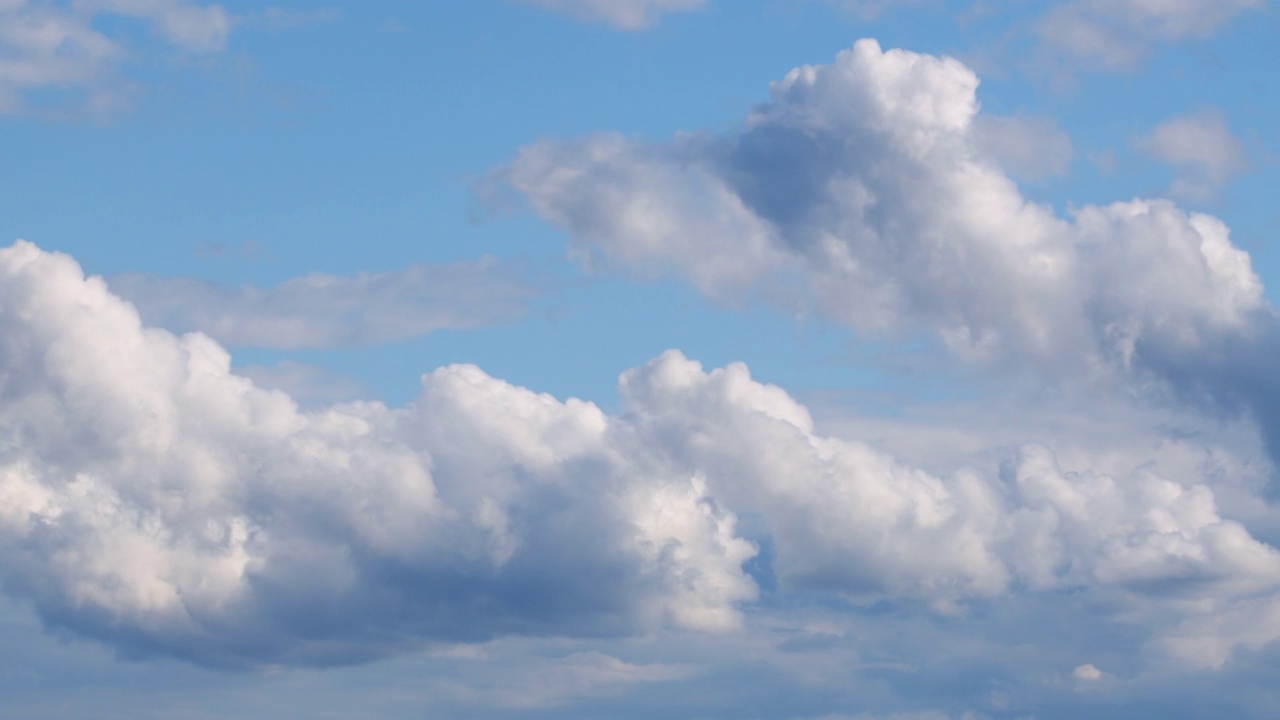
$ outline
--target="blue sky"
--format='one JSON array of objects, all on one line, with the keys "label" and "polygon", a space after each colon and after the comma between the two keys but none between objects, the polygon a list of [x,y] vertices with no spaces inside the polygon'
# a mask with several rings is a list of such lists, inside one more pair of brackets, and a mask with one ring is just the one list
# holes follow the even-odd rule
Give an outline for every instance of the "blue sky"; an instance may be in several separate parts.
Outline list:
[{"label": "blue sky", "polygon": [[0,715],[18,718],[253,718],[280,717],[979,719],[1276,717],[1280,607],[1278,296],[1280,97],[1274,82],[1280,15],[1267,0],[476,0],[318,4],[147,0],[0,0],[0,645]]}]

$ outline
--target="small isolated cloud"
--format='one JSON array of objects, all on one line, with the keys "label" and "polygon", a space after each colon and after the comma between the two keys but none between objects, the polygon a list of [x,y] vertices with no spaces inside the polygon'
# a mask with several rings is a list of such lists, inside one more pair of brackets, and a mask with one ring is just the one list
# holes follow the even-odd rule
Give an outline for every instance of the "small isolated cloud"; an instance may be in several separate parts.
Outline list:
[{"label": "small isolated cloud", "polygon": [[462,329],[510,321],[521,317],[537,291],[520,269],[491,258],[448,265],[416,265],[394,272],[345,276],[318,274],[292,279],[270,288],[234,287],[193,278],[165,278],[147,275],[123,275],[110,278],[112,290],[136,305],[146,322],[180,332],[199,331],[229,346],[286,349],[349,347],[412,338],[441,329]]},{"label": "small isolated cloud", "polygon": [[1267,0],[1175,0],[1162,2],[1149,0],[1077,0],[1056,5],[1039,23],[1036,32],[1051,46],[1071,56],[1085,69],[1106,70],[1130,69],[1139,64],[1156,44],[1208,37],[1220,27],[1246,11],[1263,7]]},{"label": "small isolated cloud", "polygon": [[122,91],[117,68],[133,51],[102,27],[104,18],[131,18],[144,22],[169,45],[191,53],[217,52],[224,48],[234,20],[221,5],[181,0],[84,0],[74,3],[7,0],[0,2],[0,112],[17,112],[29,109],[28,94],[40,90],[52,90],[79,99],[88,110],[109,110]]},{"label": "small isolated cloud", "polygon": [[706,0],[512,0],[518,2],[535,5],[551,11],[565,14],[585,21],[602,23],[626,30],[641,30],[657,24],[664,13],[700,11],[706,4]]},{"label": "small isolated cloud", "polygon": [[1193,201],[1211,200],[1235,175],[1248,169],[1249,165],[1244,147],[1230,131],[1223,112],[1216,110],[1205,110],[1172,118],[1160,124],[1148,134],[1138,139],[1136,145],[1139,150],[1153,158],[1174,167],[1178,174],[1168,190],[1171,195]]},{"label": "small isolated cloud", "polygon": [[1055,176],[1061,176],[1067,173],[1074,154],[1073,144],[1070,137],[1052,118],[1032,116],[1004,116],[981,114],[974,118],[973,134],[980,152],[990,156],[1009,174],[1025,181],[1040,181]]},{"label": "small isolated cloud", "polygon": [[1091,664],[1082,664],[1073,670],[1073,677],[1080,681],[1091,682],[1099,680],[1103,677],[1103,673],[1098,668]]}]

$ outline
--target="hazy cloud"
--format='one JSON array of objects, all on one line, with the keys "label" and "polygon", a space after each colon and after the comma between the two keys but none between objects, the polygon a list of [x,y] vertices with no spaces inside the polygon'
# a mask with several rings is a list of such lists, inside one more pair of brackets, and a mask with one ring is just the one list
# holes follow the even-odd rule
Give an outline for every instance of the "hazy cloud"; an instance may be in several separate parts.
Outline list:
[{"label": "hazy cloud", "polygon": [[1199,112],[1175,117],[1162,122],[1148,134],[1137,140],[1137,148],[1148,155],[1175,168],[1178,174],[1168,191],[1172,195],[1190,200],[1201,201],[1213,199],[1220,189],[1237,174],[1248,169],[1249,165],[1244,147],[1231,132],[1221,111],[1204,110]]},{"label": "hazy cloud", "polygon": [[520,269],[491,258],[448,265],[416,265],[399,271],[341,276],[318,274],[292,279],[269,288],[233,287],[192,278],[165,278],[147,275],[121,275],[109,279],[113,291],[135,304],[146,322],[180,332],[199,331],[229,346],[285,349],[347,347],[412,338],[442,329],[463,329],[513,320],[522,316],[537,290]]},{"label": "hazy cloud", "polygon": [[696,11],[706,6],[706,0],[512,0],[534,5],[586,21],[603,23],[625,30],[641,30],[657,24],[662,15],[667,13]]},{"label": "hazy cloud", "polygon": [[0,112],[17,112],[28,108],[28,92],[47,88],[77,96],[90,111],[108,111],[117,101],[121,86],[116,70],[130,52],[120,39],[107,33],[97,21],[114,16],[133,18],[144,22],[170,45],[191,53],[205,53],[223,50],[233,19],[222,6],[182,0],[84,0],[76,3],[34,2],[27,0],[3,0],[0,4]]},{"label": "hazy cloud", "polygon": [[980,114],[974,118],[974,140],[981,153],[994,159],[1006,173],[1022,180],[1033,182],[1067,174],[1074,154],[1073,144],[1070,137],[1052,118],[1027,116],[1003,116]]},{"label": "hazy cloud", "polygon": [[1129,69],[1137,65],[1156,44],[1208,37],[1223,25],[1247,11],[1264,7],[1267,0],[1173,0],[1158,2],[1147,0],[1077,0],[1056,5],[1040,22],[1036,31],[1045,41],[1070,55],[1080,64],[1089,69]]}]

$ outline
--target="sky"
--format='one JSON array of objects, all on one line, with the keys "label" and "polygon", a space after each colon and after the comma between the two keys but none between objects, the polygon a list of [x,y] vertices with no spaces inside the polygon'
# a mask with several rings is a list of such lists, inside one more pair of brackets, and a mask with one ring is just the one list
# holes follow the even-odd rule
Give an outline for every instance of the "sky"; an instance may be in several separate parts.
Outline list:
[{"label": "sky", "polygon": [[1265,0],[394,0],[342,3],[168,0],[0,0],[0,716],[25,720],[192,720],[276,718],[652,718],[846,720],[1280,717],[1280,259],[1279,9]]}]

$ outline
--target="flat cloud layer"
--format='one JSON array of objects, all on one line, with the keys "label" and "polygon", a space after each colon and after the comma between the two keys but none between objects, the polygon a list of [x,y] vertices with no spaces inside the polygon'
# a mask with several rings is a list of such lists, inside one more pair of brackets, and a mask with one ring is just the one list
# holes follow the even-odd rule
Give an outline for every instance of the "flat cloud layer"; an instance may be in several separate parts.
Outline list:
[{"label": "flat cloud layer", "polygon": [[[743,364],[709,371],[674,350],[621,376],[622,411],[612,416],[581,400],[563,402],[495,379],[472,366],[448,366],[423,375],[420,396],[404,409],[354,402],[305,413],[283,392],[263,390],[229,372],[229,355],[210,338],[145,327],[133,307],[110,293],[101,278],[86,278],[73,259],[22,242],[0,251],[0,570],[6,593],[31,602],[45,623],[109,643],[126,654],[168,654],[214,666],[349,663],[408,651],[430,642],[475,642],[508,635],[599,637],[647,633],[661,626],[700,632],[733,632],[760,590],[744,568],[767,539],[777,555],[770,561],[783,593],[837,593],[853,600],[923,601],[941,613],[960,612],[972,598],[1099,589],[1155,609],[1147,630],[1192,663],[1213,665],[1251,639],[1234,630],[1280,587],[1280,554],[1219,513],[1210,487],[1175,483],[1142,470],[1127,478],[1064,471],[1048,449],[1029,445],[999,474],[968,470],[944,478],[910,467],[863,444],[819,435],[806,410],[779,388],[755,382]],[[760,526],[747,534],[737,519],[749,517]]]},{"label": "flat cloud layer", "polygon": [[983,366],[1059,379],[1129,383],[1228,409],[1247,408],[1260,423],[1274,458],[1280,451],[1280,391],[1266,361],[1280,345],[1280,327],[1247,254],[1232,244],[1226,224],[1209,215],[1187,212],[1168,200],[1137,200],[1076,208],[1063,218],[1051,208],[1028,200],[989,152],[989,123],[978,111],[976,74],[954,59],[881,48],[874,40],[861,40],[829,65],[798,67],[770,86],[770,100],[753,111],[738,131],[718,135],[685,133],[658,145],[610,133],[525,147],[500,174],[540,215],[569,232],[572,253],[590,267],[679,274],[711,297],[733,303],[760,296],[798,313],[816,313],[867,334],[897,339],[930,332],[957,358]]}]

